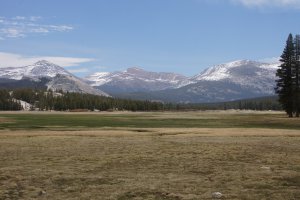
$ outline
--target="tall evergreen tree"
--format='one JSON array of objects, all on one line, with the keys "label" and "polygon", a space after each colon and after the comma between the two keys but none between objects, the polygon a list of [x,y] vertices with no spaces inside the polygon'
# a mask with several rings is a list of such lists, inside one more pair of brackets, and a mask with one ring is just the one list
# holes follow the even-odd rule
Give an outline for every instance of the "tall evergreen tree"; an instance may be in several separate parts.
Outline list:
[{"label": "tall evergreen tree", "polygon": [[286,44],[286,45],[280,60],[282,63],[281,65],[277,71],[276,76],[278,76],[278,78],[276,81],[277,85],[275,89],[276,92],[279,96],[279,101],[282,105],[284,110],[285,110],[289,117],[293,117],[293,112],[295,107],[294,104],[294,94],[293,75],[292,71],[296,64],[295,51],[294,41],[293,38],[292,34],[289,34]]},{"label": "tall evergreen tree", "polygon": [[300,111],[300,35],[296,35],[295,40],[295,55],[296,61],[293,74],[294,73],[295,74],[294,78],[295,92],[294,90],[295,97],[294,102],[296,117],[299,117]]}]

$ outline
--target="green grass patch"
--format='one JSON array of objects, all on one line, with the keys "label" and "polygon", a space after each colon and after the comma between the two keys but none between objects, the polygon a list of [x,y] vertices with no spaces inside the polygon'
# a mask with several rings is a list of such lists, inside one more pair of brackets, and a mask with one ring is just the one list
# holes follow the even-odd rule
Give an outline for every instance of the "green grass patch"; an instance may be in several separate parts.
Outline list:
[{"label": "green grass patch", "polygon": [[0,117],[11,123],[0,123],[0,129],[19,130],[26,129],[65,130],[85,128],[119,127],[146,128],[260,128],[289,129],[300,130],[300,119],[289,119],[283,114],[265,114],[249,113],[245,114],[235,113],[226,114],[222,113],[191,112],[161,113],[152,113],[110,114],[47,114],[43,113],[23,114],[0,114]]}]

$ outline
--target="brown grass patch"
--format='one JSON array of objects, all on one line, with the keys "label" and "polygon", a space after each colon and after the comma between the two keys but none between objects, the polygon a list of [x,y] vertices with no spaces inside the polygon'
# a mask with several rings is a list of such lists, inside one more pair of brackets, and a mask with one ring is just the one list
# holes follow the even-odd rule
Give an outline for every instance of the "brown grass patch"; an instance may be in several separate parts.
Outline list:
[{"label": "brown grass patch", "polygon": [[0,117],[0,123],[12,123],[13,121],[13,120],[6,118]]},{"label": "brown grass patch", "polygon": [[199,129],[195,128],[161,129],[107,128],[102,129],[83,131],[0,131],[0,199],[35,199],[39,198],[52,199],[183,199],[211,199],[212,192],[220,192],[224,195],[224,199],[300,199],[300,138],[299,131],[270,129]]},{"label": "brown grass patch", "polygon": [[215,128],[217,129],[211,128],[138,128],[112,128],[99,128],[92,130],[83,130],[85,129],[72,130],[64,129],[64,131],[57,131],[53,130],[49,131],[44,130],[38,131],[12,131],[0,130],[0,135],[3,136],[87,136],[128,136],[126,137],[135,136],[170,136],[193,137],[201,136],[212,137],[220,136],[241,137],[270,137],[274,136],[293,137],[300,137],[300,133],[299,130],[293,130],[271,129],[264,129],[254,128],[250,129],[242,128]]}]

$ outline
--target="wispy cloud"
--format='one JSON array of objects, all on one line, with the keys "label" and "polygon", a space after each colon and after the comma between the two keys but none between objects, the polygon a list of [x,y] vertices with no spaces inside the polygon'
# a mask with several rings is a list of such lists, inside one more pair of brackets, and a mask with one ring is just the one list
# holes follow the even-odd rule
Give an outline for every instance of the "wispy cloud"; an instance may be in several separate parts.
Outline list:
[{"label": "wispy cloud", "polygon": [[58,65],[63,67],[70,68],[78,66],[83,63],[86,63],[91,62],[96,60],[92,58],[87,58],[67,57],[61,57],[41,56],[28,56],[17,54],[2,52],[0,52],[0,68],[7,67],[11,67],[24,66],[32,64],[40,60],[46,60],[50,62],[52,62]]},{"label": "wispy cloud", "polygon": [[250,7],[283,7],[300,8],[300,1],[298,0],[230,0],[232,1],[230,2],[239,3],[245,6]]},{"label": "wispy cloud", "polygon": [[86,68],[79,68],[77,69],[69,69],[68,71],[72,73],[86,73],[90,71]]},{"label": "wispy cloud", "polygon": [[31,16],[27,17],[21,16],[15,16],[17,17],[10,18],[0,17],[0,40],[2,39],[3,40],[9,38],[23,38],[31,34],[45,34],[53,32],[63,32],[70,31],[74,29],[74,27],[67,25],[63,25],[45,24],[41,23],[42,17],[38,16]]}]

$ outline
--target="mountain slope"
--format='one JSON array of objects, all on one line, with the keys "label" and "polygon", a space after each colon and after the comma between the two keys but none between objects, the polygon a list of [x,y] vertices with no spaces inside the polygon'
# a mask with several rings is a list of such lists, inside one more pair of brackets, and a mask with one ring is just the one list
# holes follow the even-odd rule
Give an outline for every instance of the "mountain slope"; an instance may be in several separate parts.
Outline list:
[{"label": "mountain slope", "polygon": [[14,68],[10,67],[6,68],[0,68],[0,87],[9,88],[24,86],[37,87],[47,87],[48,89],[87,93],[101,95],[107,95],[105,92],[117,97],[122,97],[134,99],[155,100],[169,102],[194,103],[209,102],[216,102],[229,101],[246,98],[252,98],[273,95],[275,85],[276,71],[280,63],[263,63],[247,60],[241,60],[214,66],[208,68],[198,75],[189,78],[175,73],[161,73],[151,72],[138,68],[129,68],[123,72],[114,72],[110,73],[104,72],[96,73],[89,76],[84,80],[73,75],[57,65],[45,61],[41,61],[29,66]]},{"label": "mountain slope", "polygon": [[232,62],[215,66],[208,68],[201,73],[191,78],[191,80],[195,82],[204,81],[225,81],[233,83],[242,86],[240,87],[256,89],[258,93],[263,93],[274,94],[274,83],[276,76],[276,72],[277,68],[281,63],[272,63],[270,64],[247,60],[240,60]]},{"label": "mountain slope", "polygon": [[0,87],[15,88],[23,87],[42,88],[46,88],[54,90],[60,90],[72,92],[79,92],[100,95],[108,96],[107,94],[90,86],[81,79],[73,75],[61,67],[59,66],[44,60],[36,62],[32,65],[21,67],[14,67],[0,68]]},{"label": "mountain slope", "polygon": [[208,68],[201,73],[189,79],[190,84],[174,89],[169,89],[160,91],[156,91],[137,93],[139,92],[127,94],[126,93],[118,94],[118,97],[142,99],[157,100],[168,102],[187,103],[217,102],[237,100],[238,99],[250,98],[273,95],[274,91],[276,75],[276,70],[280,63],[275,63],[269,64],[246,60],[240,60],[219,65]]},{"label": "mountain slope", "polygon": [[46,84],[48,89],[55,90],[61,90],[70,92],[83,93],[98,95],[105,96],[109,96],[108,94],[102,91],[92,87],[85,82],[79,78],[72,75],[64,75],[58,74],[49,82]]},{"label": "mountain slope", "polygon": [[26,78],[37,79],[41,77],[47,77],[52,78],[59,74],[67,75],[71,75],[71,74],[59,66],[44,60],[42,60],[37,62],[32,65],[30,65],[22,67],[14,67],[0,68],[0,78],[4,78],[8,79],[19,80]]},{"label": "mountain slope", "polygon": [[144,92],[162,90],[172,88],[177,88],[188,84],[188,78],[182,75],[171,73],[159,72],[161,73],[146,71],[140,68],[135,67],[133,68],[129,68],[123,72],[111,72],[113,73],[103,72],[95,73],[85,78],[91,86],[98,88],[111,94],[125,93],[136,92]]}]

